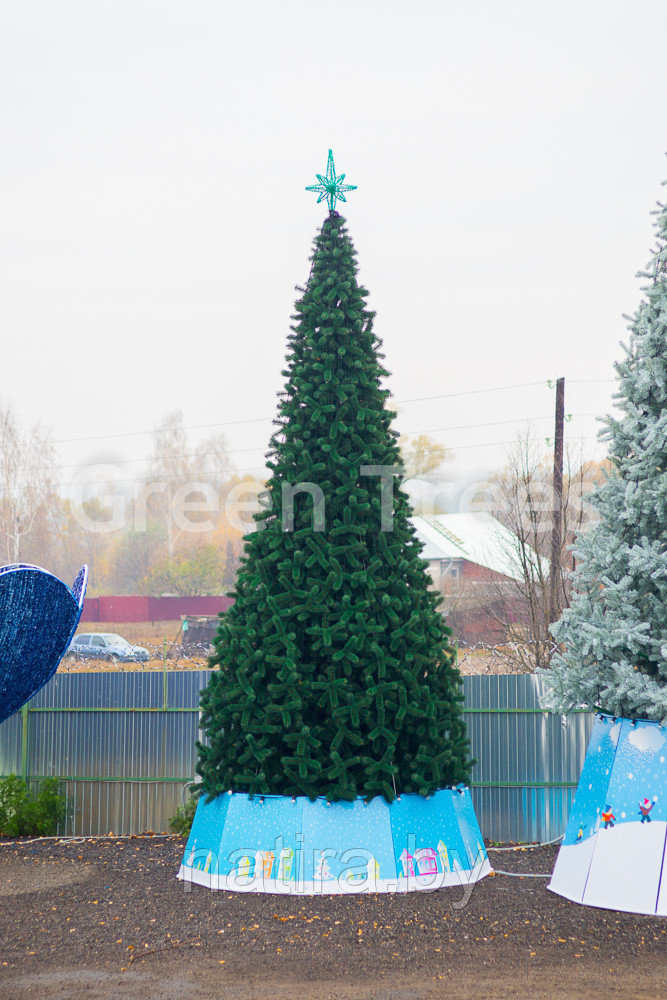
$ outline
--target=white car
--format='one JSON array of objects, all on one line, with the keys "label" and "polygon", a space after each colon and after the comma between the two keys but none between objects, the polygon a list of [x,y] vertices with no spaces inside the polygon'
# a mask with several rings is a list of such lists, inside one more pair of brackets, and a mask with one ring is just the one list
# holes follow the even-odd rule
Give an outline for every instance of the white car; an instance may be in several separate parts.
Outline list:
[{"label": "white car", "polygon": [[144,662],[150,659],[150,652],[143,647],[132,645],[118,634],[106,633],[82,633],[75,635],[65,655],[76,656],[85,659],[101,659],[122,662]]}]

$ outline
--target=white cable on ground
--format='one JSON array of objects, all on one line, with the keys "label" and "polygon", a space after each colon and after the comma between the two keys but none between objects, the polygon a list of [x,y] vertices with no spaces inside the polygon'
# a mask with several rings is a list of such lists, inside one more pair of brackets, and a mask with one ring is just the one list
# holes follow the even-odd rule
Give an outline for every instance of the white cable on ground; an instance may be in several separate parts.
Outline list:
[{"label": "white cable on ground", "polygon": [[539,878],[551,878],[552,873],[529,873],[509,872],[497,869],[493,869],[494,874],[522,878],[528,877]]},{"label": "white cable on ground", "polygon": [[565,834],[562,834],[553,840],[547,842],[526,844],[509,847],[488,847],[486,851],[499,851],[497,852],[524,850],[550,846],[562,840]]},{"label": "white cable on ground", "polygon": [[15,840],[0,842],[0,846],[21,846],[37,842],[52,840],[64,843],[73,843],[92,840],[115,839],[113,840],[128,839],[153,839],[177,836],[179,834],[171,833],[164,833],[162,834],[146,834],[116,835],[112,834],[91,836],[78,836],[69,838],[60,836],[46,836],[38,837],[27,840],[23,840],[19,838]]},{"label": "white cable on ground", "polygon": [[[67,837],[57,836],[46,836],[38,837],[27,840],[16,840],[0,842],[0,846],[12,846],[18,843],[22,845],[49,840],[55,840],[64,843],[70,843],[91,840],[114,839],[128,839],[139,838],[150,839],[170,837],[179,835],[174,833],[164,833],[162,834],[148,834],[114,835],[115,834]],[[500,852],[532,849],[552,845],[563,839],[564,833],[553,840],[547,842],[526,844],[507,847],[486,847],[487,852],[492,851]]]}]

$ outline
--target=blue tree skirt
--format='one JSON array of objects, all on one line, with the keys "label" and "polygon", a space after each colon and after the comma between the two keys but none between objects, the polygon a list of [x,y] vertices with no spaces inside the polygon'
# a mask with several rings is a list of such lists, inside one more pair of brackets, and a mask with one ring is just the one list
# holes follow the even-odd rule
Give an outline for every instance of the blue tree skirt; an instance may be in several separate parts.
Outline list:
[{"label": "blue tree skirt", "polygon": [[43,687],[55,673],[77,627],[81,616],[87,581],[87,566],[82,567],[71,590],[55,576],[39,567],[27,565],[0,566],[0,723],[15,712]]},{"label": "blue tree skirt", "polygon": [[667,729],[655,723],[599,716],[596,721],[563,841],[549,887],[553,891],[573,901],[593,906],[652,915],[667,915]]},{"label": "blue tree skirt", "polygon": [[257,796],[229,792],[207,803],[205,795],[200,798],[178,877],[214,889],[307,895],[325,893],[388,892],[432,889],[452,885],[470,885],[491,871],[468,788],[444,789],[426,798],[406,793],[390,805],[380,796],[365,804],[361,797],[352,802],[327,803],[322,797],[311,802],[307,797]]}]

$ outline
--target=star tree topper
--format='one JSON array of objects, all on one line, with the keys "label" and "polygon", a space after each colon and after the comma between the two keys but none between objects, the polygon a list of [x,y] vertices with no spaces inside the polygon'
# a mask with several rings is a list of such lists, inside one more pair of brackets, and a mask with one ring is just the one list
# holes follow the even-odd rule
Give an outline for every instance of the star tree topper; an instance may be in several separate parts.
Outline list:
[{"label": "star tree topper", "polygon": [[346,202],[344,192],[356,189],[356,185],[343,184],[345,174],[336,175],[333,154],[331,148],[328,152],[326,175],[316,174],[319,184],[307,186],[305,190],[319,193],[318,204],[326,198],[329,209],[334,212],[337,200]]}]

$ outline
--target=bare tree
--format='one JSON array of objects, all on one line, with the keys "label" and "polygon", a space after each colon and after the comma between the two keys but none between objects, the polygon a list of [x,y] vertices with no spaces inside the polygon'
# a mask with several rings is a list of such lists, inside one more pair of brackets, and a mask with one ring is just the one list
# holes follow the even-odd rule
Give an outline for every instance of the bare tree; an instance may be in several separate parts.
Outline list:
[{"label": "bare tree", "polygon": [[229,446],[226,436],[221,432],[208,438],[198,445],[194,452],[194,457],[193,473],[199,481],[204,482],[213,487],[220,496],[228,489],[231,481],[232,471],[229,456]]},{"label": "bare tree", "polygon": [[584,529],[589,515],[583,499],[596,478],[594,463],[583,462],[580,447],[566,451],[566,469],[563,481],[562,514],[562,535],[557,564],[551,574],[551,548],[555,500],[550,461],[539,450],[529,427],[514,443],[505,466],[495,478],[496,490],[493,514],[508,530],[506,544],[512,549],[506,553],[518,569],[513,578],[491,580],[488,585],[493,592],[488,612],[504,630],[507,640],[514,649],[518,669],[525,670],[548,665],[555,647],[549,624],[569,605],[572,556],[570,549],[576,533]]},{"label": "bare tree", "polygon": [[[176,409],[165,416],[153,432],[153,451],[148,468],[148,480],[138,501],[150,520],[159,522],[164,526],[168,559],[173,561],[180,535],[189,528],[199,535],[200,529],[207,534],[214,530],[219,514],[221,497],[229,487],[231,475],[227,440],[222,434],[215,435],[191,449],[183,422],[183,413]],[[138,530],[146,530],[146,526],[137,522]]]},{"label": "bare tree", "polygon": [[145,487],[145,501],[152,514],[164,522],[166,533],[168,556],[173,557],[175,539],[174,524],[174,496],[189,478],[189,460],[187,434],[183,425],[183,413],[179,410],[174,410],[165,416],[153,433],[153,453],[150,460],[148,472],[148,481]]},{"label": "bare tree", "polygon": [[[104,592],[108,584],[109,554],[118,539],[119,532],[103,534],[86,530],[77,514],[77,508],[71,499],[55,496],[46,525],[51,543],[51,554],[50,563],[57,567],[53,570],[64,579],[73,579],[82,564],[86,563],[89,568],[89,594]],[[96,496],[92,496],[82,502],[81,508],[87,521],[103,523],[111,517],[112,511]]]},{"label": "bare tree", "polygon": [[0,532],[5,541],[8,562],[17,563],[21,561],[25,538],[33,531],[37,518],[45,512],[54,493],[55,473],[55,451],[47,431],[37,423],[27,431],[22,429],[11,405],[0,405]]}]

